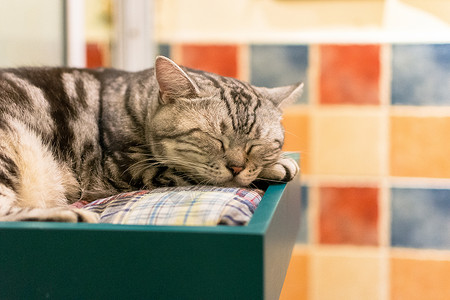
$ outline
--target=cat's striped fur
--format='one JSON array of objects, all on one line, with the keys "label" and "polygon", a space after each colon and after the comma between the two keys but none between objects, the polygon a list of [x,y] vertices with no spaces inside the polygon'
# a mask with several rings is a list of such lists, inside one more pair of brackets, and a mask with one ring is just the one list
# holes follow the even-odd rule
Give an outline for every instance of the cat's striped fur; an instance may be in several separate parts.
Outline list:
[{"label": "cat's striped fur", "polygon": [[155,68],[133,73],[109,69],[32,68],[0,69],[0,221],[32,220],[96,222],[96,216],[86,211],[69,208],[69,204],[81,199],[91,200],[121,192],[158,186],[198,184],[231,185],[247,186],[257,178],[286,181],[291,180],[299,170],[294,160],[283,157],[281,153],[284,137],[279,106],[300,96],[302,85],[296,85],[272,89],[258,88],[238,80],[196,70],[181,68],[167,58],[157,57]]}]

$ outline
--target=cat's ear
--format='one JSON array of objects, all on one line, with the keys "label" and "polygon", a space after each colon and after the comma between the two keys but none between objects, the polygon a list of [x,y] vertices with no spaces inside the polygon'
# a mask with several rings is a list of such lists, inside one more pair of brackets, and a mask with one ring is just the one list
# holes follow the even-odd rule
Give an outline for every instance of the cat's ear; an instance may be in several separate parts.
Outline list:
[{"label": "cat's ear", "polygon": [[295,102],[301,96],[303,92],[303,88],[304,84],[303,83],[299,83],[293,85],[273,88],[269,88],[259,87],[257,89],[263,96],[273,102],[278,108],[283,108]]},{"label": "cat's ear", "polygon": [[182,69],[175,63],[171,60],[167,58],[162,56],[157,56],[155,64],[155,73],[156,77],[159,87],[161,99],[162,103],[167,103],[174,100],[182,98],[187,99],[194,98],[198,96],[198,88],[196,85]]}]

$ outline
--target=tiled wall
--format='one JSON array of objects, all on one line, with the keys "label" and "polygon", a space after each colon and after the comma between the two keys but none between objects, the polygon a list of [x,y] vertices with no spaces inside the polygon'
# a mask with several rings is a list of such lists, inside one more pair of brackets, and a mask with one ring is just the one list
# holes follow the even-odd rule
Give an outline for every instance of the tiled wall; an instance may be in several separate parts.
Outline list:
[{"label": "tiled wall", "polygon": [[171,57],[180,64],[246,80],[256,85],[271,86],[291,84],[300,80],[305,82],[306,90],[303,98],[285,110],[284,123],[286,130],[285,149],[302,152],[303,209],[301,229],[281,299],[450,299],[450,255],[450,157],[450,44],[192,44],[160,44],[160,52]]}]

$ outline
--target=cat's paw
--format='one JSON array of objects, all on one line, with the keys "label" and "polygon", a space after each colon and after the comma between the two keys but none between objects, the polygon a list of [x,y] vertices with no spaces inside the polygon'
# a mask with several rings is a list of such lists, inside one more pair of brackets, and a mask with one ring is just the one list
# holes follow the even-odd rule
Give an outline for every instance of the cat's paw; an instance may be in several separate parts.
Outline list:
[{"label": "cat's paw", "polygon": [[80,222],[91,223],[98,223],[99,219],[99,215],[93,212],[86,210],[77,208],[65,207],[57,207],[53,208],[20,208],[12,209],[8,215],[4,216],[0,216],[0,221],[31,221],[54,222],[65,222],[76,223]]},{"label": "cat's paw", "polygon": [[276,163],[269,167],[263,169],[258,177],[261,179],[265,179],[269,180],[285,182],[291,181],[298,173],[300,169],[297,162],[293,159],[289,157],[281,157]]},{"label": "cat's paw", "polygon": [[68,222],[77,223],[81,222],[86,223],[98,223],[100,218],[99,214],[84,209],[74,208],[61,208],[56,210],[49,215],[47,221],[64,222]]}]

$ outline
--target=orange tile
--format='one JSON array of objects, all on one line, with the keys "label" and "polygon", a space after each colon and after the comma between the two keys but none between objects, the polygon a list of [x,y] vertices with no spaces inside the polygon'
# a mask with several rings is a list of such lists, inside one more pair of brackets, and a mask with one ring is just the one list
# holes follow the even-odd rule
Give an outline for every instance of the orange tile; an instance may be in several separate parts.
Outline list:
[{"label": "orange tile", "polygon": [[376,105],[380,103],[379,96],[380,56],[380,49],[379,45],[322,45],[320,48],[320,98],[319,100],[321,104],[337,104]]},{"label": "orange tile", "polygon": [[420,260],[401,258],[391,258],[391,268],[390,272],[391,276],[391,299],[396,300],[396,299],[421,300],[425,299],[442,300],[450,299],[450,286],[449,282],[450,274],[450,261],[428,260]]},{"label": "orange tile", "polygon": [[378,189],[370,187],[320,187],[319,192],[320,201],[319,208],[319,241],[323,244],[341,244],[364,245],[370,245],[374,246],[378,245]]},{"label": "orange tile", "polygon": [[310,258],[310,262],[312,269],[309,280],[311,289],[310,294],[312,299],[329,300],[343,299],[348,300],[376,300],[381,299],[381,277],[380,259],[379,254],[375,251],[360,250],[346,253],[345,251],[331,250],[326,252],[316,250]]},{"label": "orange tile", "polygon": [[285,129],[285,141],[283,149],[285,151],[296,151],[301,153],[301,166],[302,174],[307,174],[309,171],[309,116],[292,108],[288,108],[284,113],[282,122]]},{"label": "orange tile", "polygon": [[103,67],[105,66],[104,61],[104,54],[105,54],[100,44],[98,43],[88,42],[86,45],[86,67],[89,68],[94,68]]},{"label": "orange tile", "polygon": [[382,169],[381,161],[382,149],[382,124],[383,120],[380,114],[371,110],[359,109],[352,110],[346,111],[320,111],[312,117],[315,125],[314,130],[312,149],[313,156],[311,166],[311,173],[321,175],[364,175],[375,176],[380,174]]},{"label": "orange tile", "polygon": [[279,300],[298,300],[307,299],[308,277],[308,270],[309,260],[307,255],[301,251],[296,251],[295,248],[290,262],[285,280],[280,296]]},{"label": "orange tile", "polygon": [[391,119],[390,152],[390,172],[392,176],[446,178],[450,178],[450,141],[449,137],[450,129],[450,117],[427,117],[393,116]]},{"label": "orange tile", "polygon": [[223,76],[232,77],[238,77],[238,46],[234,45],[193,45],[184,44],[186,45],[181,45],[179,50],[181,57],[180,64],[189,67],[215,73]]}]

